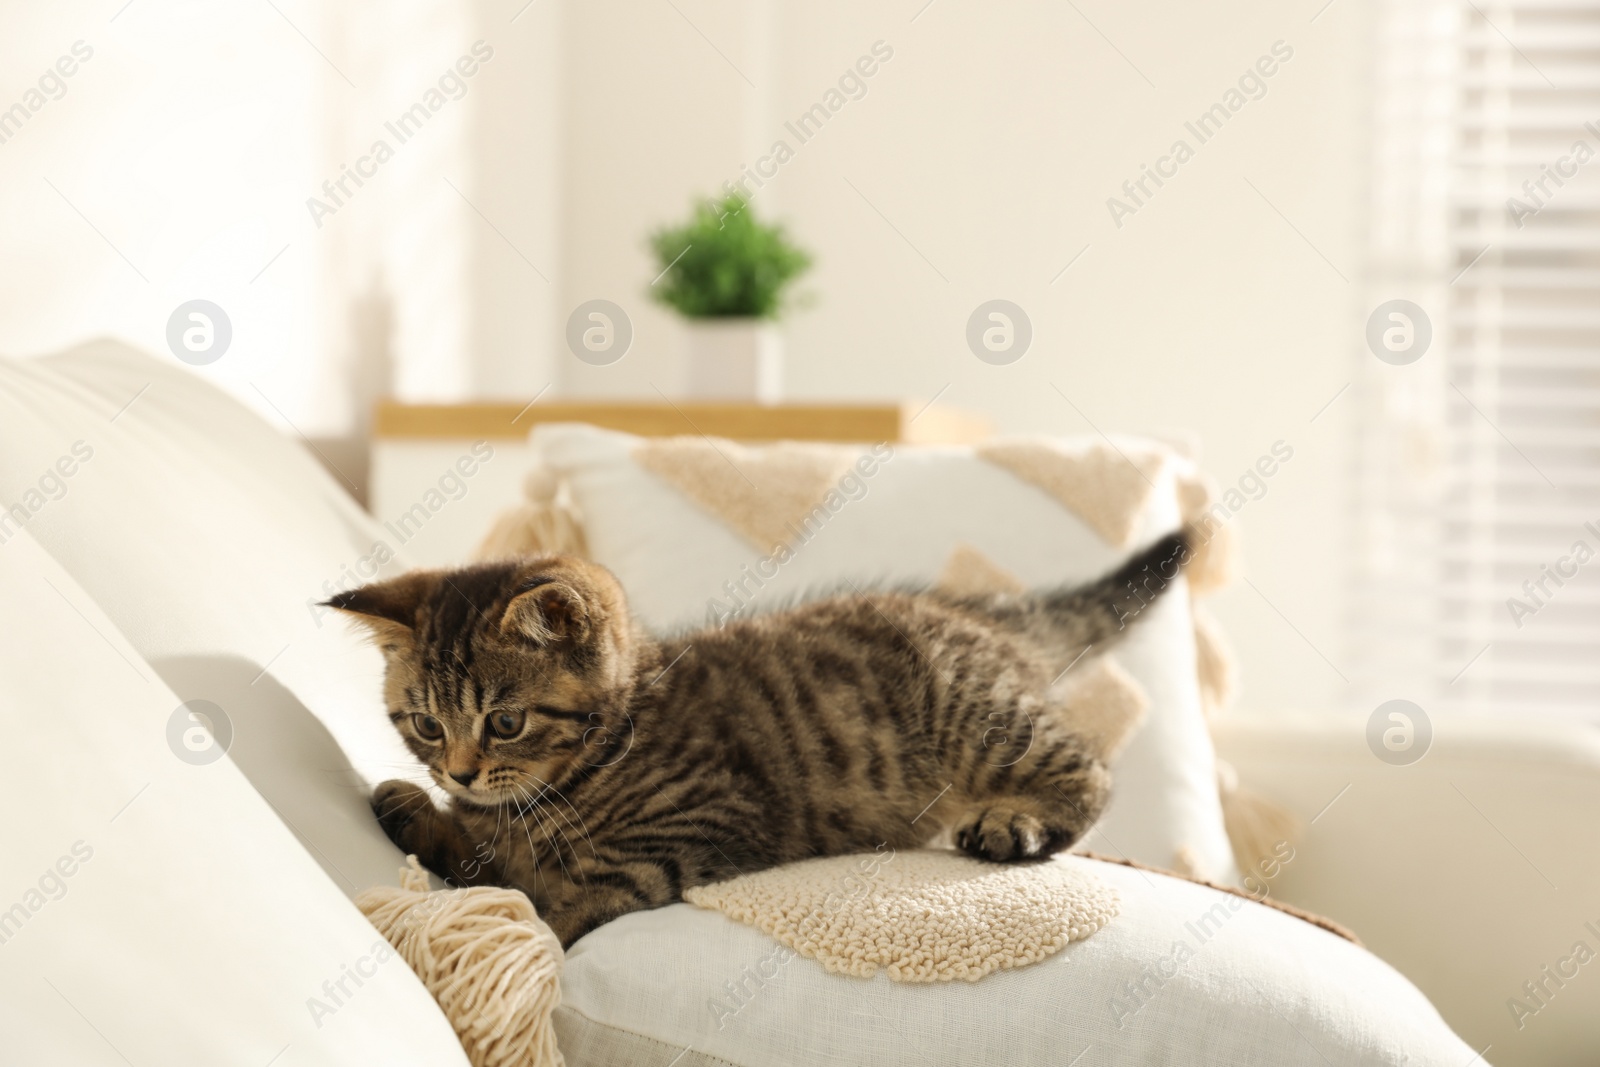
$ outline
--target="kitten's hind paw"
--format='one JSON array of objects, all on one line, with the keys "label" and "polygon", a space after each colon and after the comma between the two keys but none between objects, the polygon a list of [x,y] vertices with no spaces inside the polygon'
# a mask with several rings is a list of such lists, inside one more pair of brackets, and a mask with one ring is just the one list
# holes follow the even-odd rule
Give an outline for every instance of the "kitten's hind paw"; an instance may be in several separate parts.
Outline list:
[{"label": "kitten's hind paw", "polygon": [[1042,858],[1068,847],[1073,841],[1072,831],[1065,826],[1053,826],[1043,818],[1017,807],[1001,802],[974,809],[956,825],[955,840],[957,847],[977,858],[995,862],[1015,862]]},{"label": "kitten's hind paw", "polygon": [[414,783],[401,780],[388,780],[375,787],[370,803],[380,825],[392,842],[403,849],[407,847],[403,839],[407,828],[418,816],[433,808],[433,802],[427,791]]}]

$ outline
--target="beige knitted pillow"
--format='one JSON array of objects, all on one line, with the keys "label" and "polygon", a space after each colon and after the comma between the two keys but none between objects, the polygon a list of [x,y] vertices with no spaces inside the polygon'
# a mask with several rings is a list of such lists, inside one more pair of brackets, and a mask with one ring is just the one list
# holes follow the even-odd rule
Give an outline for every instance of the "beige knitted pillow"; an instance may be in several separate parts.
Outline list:
[{"label": "beige knitted pillow", "polygon": [[882,967],[891,979],[908,982],[974,981],[996,971],[1035,963],[1094,933],[1116,915],[1121,904],[1116,891],[1080,865],[1054,861],[997,866],[946,850],[889,851],[873,854],[823,858],[763,871],[685,892],[686,901],[763,930],[796,953],[818,960],[829,972],[869,978]]}]

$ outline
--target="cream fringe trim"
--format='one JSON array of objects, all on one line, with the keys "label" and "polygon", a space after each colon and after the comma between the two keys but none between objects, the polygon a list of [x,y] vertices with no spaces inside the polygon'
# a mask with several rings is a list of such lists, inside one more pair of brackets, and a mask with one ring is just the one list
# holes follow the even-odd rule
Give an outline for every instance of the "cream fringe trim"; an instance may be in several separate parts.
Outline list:
[{"label": "cream fringe trim", "polygon": [[420,978],[452,1024],[473,1067],[565,1067],[552,1024],[552,1013],[560,1002],[560,977],[564,957],[558,938],[538,916],[527,896],[520,891],[480,887],[429,892],[429,882],[415,855],[400,872],[401,888],[372,888],[356,897],[356,904]]},{"label": "cream fringe trim", "polygon": [[1266,871],[1281,844],[1295,842],[1305,830],[1301,821],[1291,812],[1260,794],[1240,785],[1236,769],[1224,760],[1217,759],[1219,791],[1225,826],[1236,862],[1243,876]]},{"label": "cream fringe trim", "polygon": [[548,469],[536,465],[524,480],[525,501],[500,514],[474,554],[474,559],[481,561],[554,553],[587,556],[588,550],[581,519],[567,486],[559,482]]},{"label": "cream fringe trim", "polygon": [[1235,527],[1214,515],[1218,494],[1215,482],[1189,463],[1179,462],[1176,484],[1183,520],[1190,529],[1195,552],[1186,571],[1191,591],[1198,596],[1218,590],[1232,583],[1237,576],[1239,555]]},{"label": "cream fringe trim", "polygon": [[1208,720],[1215,718],[1231,704],[1237,689],[1237,668],[1236,659],[1219,625],[1209,611],[1196,604],[1193,611],[1199,690]]}]

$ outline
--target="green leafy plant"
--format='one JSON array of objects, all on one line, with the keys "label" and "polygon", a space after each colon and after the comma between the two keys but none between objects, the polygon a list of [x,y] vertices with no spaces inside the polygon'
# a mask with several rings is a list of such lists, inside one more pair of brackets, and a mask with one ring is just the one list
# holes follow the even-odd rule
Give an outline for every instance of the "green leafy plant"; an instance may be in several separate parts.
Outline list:
[{"label": "green leafy plant", "polygon": [[689,318],[736,317],[776,318],[784,309],[785,288],[812,263],[809,254],[792,243],[782,228],[757,221],[748,203],[738,196],[698,203],[688,223],[661,229],[651,236],[650,243],[662,275],[652,288],[655,298]]}]

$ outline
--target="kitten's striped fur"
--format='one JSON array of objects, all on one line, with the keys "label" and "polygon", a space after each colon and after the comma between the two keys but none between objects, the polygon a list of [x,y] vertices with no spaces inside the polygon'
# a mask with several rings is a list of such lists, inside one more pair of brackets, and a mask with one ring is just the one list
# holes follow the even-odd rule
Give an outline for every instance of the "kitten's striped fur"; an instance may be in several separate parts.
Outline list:
[{"label": "kitten's striped fur", "polygon": [[526,891],[565,945],[619,914],[676,901],[688,887],[808,857],[922,845],[947,830],[969,854],[1000,862],[1045,856],[1075,843],[1102,813],[1110,779],[1095,750],[1073,732],[1072,714],[1051,696],[1051,683],[1087,648],[1103,649],[1173,581],[1189,553],[1184,536],[1167,536],[1112,575],[1084,587],[1016,596],[958,597],[932,592],[850,592],[710,630],[657,640],[633,623],[617,580],[596,564],[566,556],[530,558],[412,574],[341,594],[329,602],[368,623],[387,657],[386,698],[394,724],[451,803],[440,811],[417,782],[389,781],[375,790],[374,808],[389,837],[451,883],[509,885]]}]

